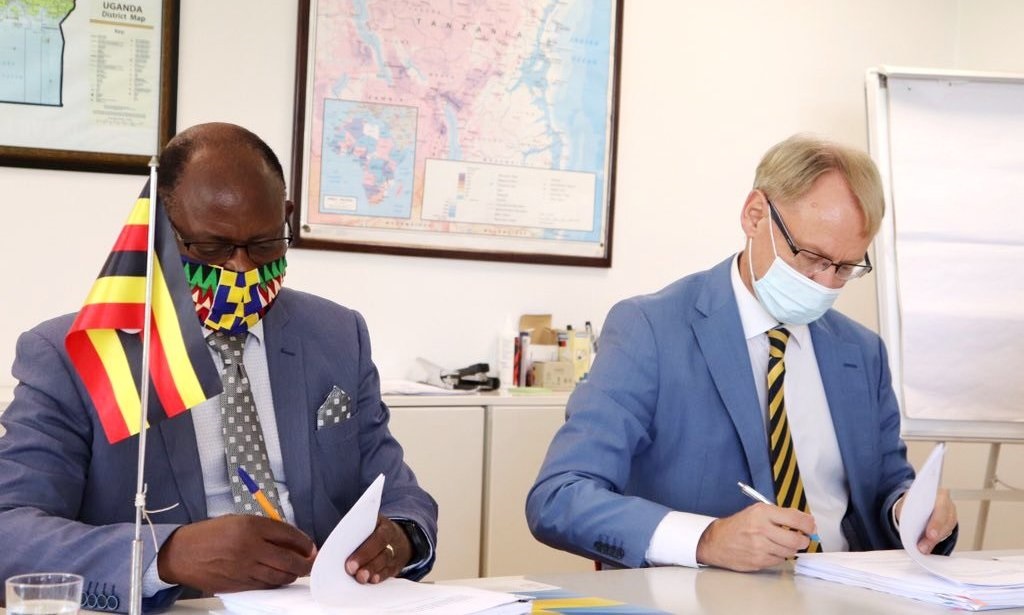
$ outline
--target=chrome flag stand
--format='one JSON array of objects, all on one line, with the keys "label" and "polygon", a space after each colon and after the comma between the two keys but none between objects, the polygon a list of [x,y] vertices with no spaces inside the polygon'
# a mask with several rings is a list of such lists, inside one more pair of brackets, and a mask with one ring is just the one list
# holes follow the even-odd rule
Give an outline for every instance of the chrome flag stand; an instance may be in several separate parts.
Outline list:
[{"label": "chrome flag stand", "polygon": [[129,615],[142,615],[142,560],[143,556],[142,527],[146,503],[144,474],[150,377],[149,373],[152,306],[153,267],[155,244],[157,196],[157,177],[158,159],[154,155],[149,162],[150,171],[149,212],[146,269],[144,316],[143,323],[141,379],[140,390],[140,425],[137,466],[137,489],[134,502],[136,509],[134,536],[132,548]]}]

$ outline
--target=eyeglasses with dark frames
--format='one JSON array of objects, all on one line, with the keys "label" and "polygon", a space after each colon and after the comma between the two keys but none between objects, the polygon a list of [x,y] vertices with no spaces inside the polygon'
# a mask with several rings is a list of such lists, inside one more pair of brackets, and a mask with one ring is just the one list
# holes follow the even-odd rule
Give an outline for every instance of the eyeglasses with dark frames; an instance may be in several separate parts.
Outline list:
[{"label": "eyeglasses with dark frames", "polygon": [[257,264],[266,264],[279,258],[285,254],[293,238],[290,223],[287,219],[284,223],[286,230],[286,236],[238,244],[229,242],[211,241],[186,241],[175,228],[174,231],[177,238],[185,248],[189,255],[205,263],[218,265],[229,260],[237,249],[245,249],[250,259]]},{"label": "eyeglasses with dark frames", "polygon": [[771,217],[779,228],[785,240],[795,259],[795,267],[806,275],[811,276],[825,272],[830,268],[834,268],[839,279],[847,281],[859,278],[873,270],[868,253],[864,254],[864,262],[856,264],[836,262],[824,256],[809,250],[798,248],[795,244],[790,233],[777,209],[771,201],[766,197],[769,207]]}]

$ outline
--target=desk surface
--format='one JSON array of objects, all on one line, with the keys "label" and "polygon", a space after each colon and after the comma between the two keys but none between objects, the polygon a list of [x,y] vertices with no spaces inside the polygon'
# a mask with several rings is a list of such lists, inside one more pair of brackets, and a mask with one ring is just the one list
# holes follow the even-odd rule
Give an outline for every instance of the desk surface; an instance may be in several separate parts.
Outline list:
[{"label": "desk surface", "polygon": [[[792,574],[791,565],[779,568],[755,573],[737,573],[713,568],[695,569],[672,567],[573,573],[526,575],[528,579],[557,586],[585,595],[621,600],[637,606],[647,606],[672,613],[770,615],[781,613],[792,615],[827,613],[835,615],[859,615],[870,614],[905,615],[948,614],[957,611],[892,595]],[[220,601],[215,599],[179,601],[168,613],[175,614],[194,614],[222,608]],[[445,581],[447,584],[474,585],[477,580]],[[1022,555],[1024,551],[985,552],[985,555],[1007,554]],[[997,611],[1001,614],[1024,614],[1022,608]],[[979,553],[964,553],[959,556],[977,556]]]},{"label": "desk surface", "polygon": [[[527,577],[587,595],[622,600],[634,605],[651,607],[672,613],[716,615],[777,615],[781,613],[796,615],[828,613],[832,615],[862,615],[871,614],[906,615],[949,614],[958,611],[897,596],[793,574],[791,565],[780,569],[749,573],[739,573],[709,568],[699,570],[673,567],[532,576]],[[1022,614],[1024,609],[1012,609],[998,612]]]}]

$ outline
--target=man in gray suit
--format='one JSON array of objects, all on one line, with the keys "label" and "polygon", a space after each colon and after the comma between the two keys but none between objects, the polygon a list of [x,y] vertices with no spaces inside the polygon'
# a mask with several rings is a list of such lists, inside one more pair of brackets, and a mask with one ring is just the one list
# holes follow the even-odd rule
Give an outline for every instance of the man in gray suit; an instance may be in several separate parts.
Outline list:
[{"label": "man in gray suit", "polygon": [[[312,295],[281,288],[293,204],[286,200],[282,167],[270,148],[253,133],[231,124],[204,124],[188,129],[171,140],[162,155],[159,193],[177,237],[199,317],[210,330],[226,325],[238,342],[265,448],[269,482],[285,524],[262,516],[236,514],[239,498],[222,432],[222,403],[217,397],[149,429],[146,452],[147,503],[157,542],[144,539],[144,608],[165,608],[180,596],[281,586],[309,573],[318,550],[336,524],[379,473],[386,477],[378,526],[337,574],[351,574],[359,583],[376,583],[396,575],[418,579],[433,565],[437,508],[403,460],[402,450],[388,430],[389,410],[382,402],[365,322],[359,313]],[[63,346],[74,314],[43,323],[20,337],[13,372],[18,381],[13,402],[1,417],[6,431],[0,446],[0,578],[28,571],[59,570],[83,574],[88,603],[111,610],[127,609],[138,436],[111,445]],[[224,272],[247,272],[272,289],[260,311],[243,322],[232,320],[233,306],[206,301],[221,289],[207,287]],[[140,355],[139,335],[125,341],[126,353],[136,361]],[[211,354],[222,369],[228,363],[211,344]],[[324,415],[325,403],[338,410]]]},{"label": "man in gray suit", "polygon": [[[621,567],[707,564],[746,572],[774,565],[804,549],[834,551],[900,548],[897,526],[903,496],[914,477],[900,434],[900,417],[884,347],[877,335],[830,308],[843,286],[871,270],[867,249],[880,224],[884,208],[881,183],[871,159],[862,152],[814,138],[795,136],[774,146],[764,155],[739,216],[747,245],[712,269],[687,276],[655,293],[624,300],[612,308],[605,323],[597,358],[587,382],[578,386],[568,402],[566,423],[556,434],[525,507],[531,530],[544,543]],[[943,490],[917,547],[923,552],[949,553],[955,544],[956,508]],[[773,503],[754,503],[736,483],[750,485]]]}]

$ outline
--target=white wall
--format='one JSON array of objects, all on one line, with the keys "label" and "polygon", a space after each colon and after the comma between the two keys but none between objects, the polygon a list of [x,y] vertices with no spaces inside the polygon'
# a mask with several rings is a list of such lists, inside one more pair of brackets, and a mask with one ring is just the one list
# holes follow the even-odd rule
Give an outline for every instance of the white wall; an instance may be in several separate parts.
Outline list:
[{"label": "white wall", "polygon": [[[867,145],[863,91],[865,68],[882,62],[927,66],[952,65],[958,6],[953,0],[827,2],[783,1],[690,2],[630,0],[625,12],[613,267],[608,270],[300,250],[292,250],[287,285],[323,295],[364,312],[370,326],[378,366],[385,376],[404,377],[418,354],[450,368],[492,358],[496,351],[495,338],[507,314],[552,312],[557,323],[601,322],[614,300],[658,288],[682,275],[714,264],[743,245],[737,217],[760,154],[771,144],[800,129],[814,131],[859,145]],[[0,331],[0,365],[11,365],[15,335],[44,317],[76,309],[87,292],[143,180],[135,177],[0,168],[0,191],[7,203],[2,245],[29,267],[8,269],[15,278],[3,288],[5,318]],[[219,119],[244,124],[265,138],[287,165],[291,151],[296,16],[293,3],[272,0],[184,1],[181,22],[178,126]],[[857,283],[843,297],[840,306],[863,322],[874,326],[874,293],[870,280]],[[11,385],[10,375],[3,373],[0,384]]]},{"label": "white wall", "polygon": [[[416,355],[453,368],[494,357],[496,336],[506,315],[551,312],[558,324],[593,321],[599,326],[611,304],[620,298],[657,289],[678,277],[714,264],[742,246],[738,214],[762,151],[796,131],[812,131],[865,148],[864,71],[875,64],[1024,72],[1024,46],[1018,35],[1024,16],[1024,5],[1014,0],[721,0],[710,2],[671,0],[626,0],[613,261],[612,269],[574,268],[300,250],[291,251],[287,285],[320,294],[361,311],[368,319],[379,369],[387,377],[405,377]],[[0,388],[14,384],[8,371],[18,333],[46,317],[78,309],[144,180],[138,177],[0,168],[0,191],[3,201],[0,243],[7,257],[7,279],[0,289]],[[181,19],[178,127],[215,119],[241,123],[264,137],[288,166],[291,150],[296,15],[293,3],[276,0],[184,0]],[[840,310],[875,328],[875,295],[871,278],[851,284],[839,301]]]}]

